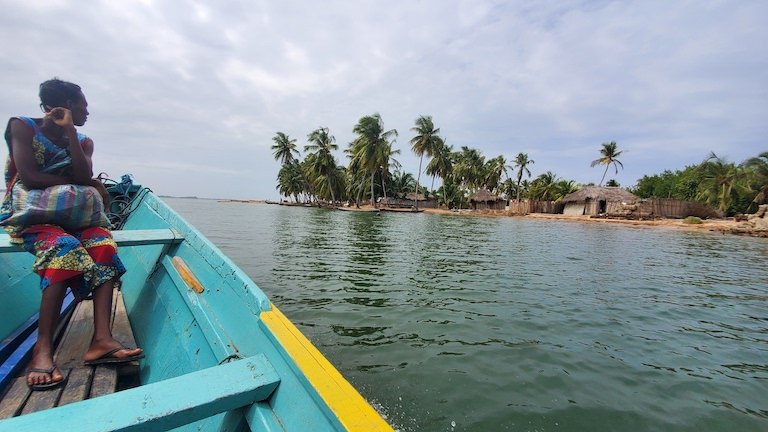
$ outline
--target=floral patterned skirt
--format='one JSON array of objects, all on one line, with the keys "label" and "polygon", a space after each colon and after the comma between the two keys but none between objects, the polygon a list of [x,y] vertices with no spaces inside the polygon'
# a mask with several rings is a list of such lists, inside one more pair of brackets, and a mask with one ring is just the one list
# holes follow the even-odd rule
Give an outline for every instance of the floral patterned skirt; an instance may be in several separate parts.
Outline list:
[{"label": "floral patterned skirt", "polygon": [[39,274],[41,279],[41,289],[60,282],[66,281],[78,301],[88,297],[94,289],[111,280],[117,284],[121,275],[125,273],[125,268],[117,253],[117,246],[108,230],[100,227],[87,228],[80,231],[68,232],[57,226],[51,225],[35,225],[26,229],[21,233],[24,249],[37,256],[32,269]]}]

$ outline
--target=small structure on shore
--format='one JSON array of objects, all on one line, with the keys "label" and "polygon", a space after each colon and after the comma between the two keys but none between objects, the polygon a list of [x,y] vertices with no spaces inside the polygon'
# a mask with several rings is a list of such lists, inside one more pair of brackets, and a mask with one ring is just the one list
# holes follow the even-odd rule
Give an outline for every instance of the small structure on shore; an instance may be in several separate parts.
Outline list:
[{"label": "small structure on shore", "polygon": [[416,208],[417,204],[419,209],[430,208],[437,208],[437,202],[435,197],[426,197],[422,194],[414,193],[409,193],[403,198],[388,197],[386,198],[379,198],[378,203],[381,208],[399,209]]},{"label": "small structure on shore", "polygon": [[486,189],[481,189],[470,197],[470,205],[473,210],[504,210],[506,206],[507,201],[492,193]]},{"label": "small structure on shore", "polygon": [[554,214],[562,214],[564,207],[563,203],[559,201],[546,201],[525,199],[520,200],[510,199],[507,210],[509,214],[518,215],[525,215],[533,213]]},{"label": "small structure on shore", "polygon": [[584,186],[578,191],[565,196],[562,200],[564,205],[563,214],[568,215],[588,215],[611,214],[621,215],[627,212],[626,207],[635,203],[640,199],[638,197],[619,187],[610,187]]},{"label": "small structure on shore", "polygon": [[718,218],[723,216],[721,212],[702,203],[668,198],[640,198],[619,187],[607,187],[585,186],[576,192],[565,196],[562,200],[564,204],[563,215],[587,215],[591,216],[602,215],[609,217],[615,217],[637,219],[675,218],[680,219],[690,216],[694,216],[706,219],[711,218]]}]

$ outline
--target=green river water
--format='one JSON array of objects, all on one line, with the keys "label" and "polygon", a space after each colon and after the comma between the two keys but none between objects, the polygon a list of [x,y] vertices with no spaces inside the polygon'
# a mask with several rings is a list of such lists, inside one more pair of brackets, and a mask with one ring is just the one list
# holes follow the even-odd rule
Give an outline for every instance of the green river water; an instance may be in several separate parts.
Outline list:
[{"label": "green river water", "polygon": [[391,213],[373,214],[199,200],[165,199],[168,203],[237,263],[396,429],[407,431],[768,431],[768,240],[660,229],[515,218],[481,218]]}]

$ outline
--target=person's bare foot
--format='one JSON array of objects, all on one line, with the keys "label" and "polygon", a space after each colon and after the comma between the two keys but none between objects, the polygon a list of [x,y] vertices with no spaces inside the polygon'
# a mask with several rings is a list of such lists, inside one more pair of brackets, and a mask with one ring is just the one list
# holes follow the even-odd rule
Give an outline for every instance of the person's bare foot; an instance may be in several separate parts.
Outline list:
[{"label": "person's bare foot", "polygon": [[144,351],[140,348],[127,348],[117,341],[113,339],[101,341],[94,340],[83,358],[86,363],[99,362],[97,361],[107,359],[111,362],[120,362],[121,360],[134,359],[142,355]]},{"label": "person's bare foot", "polygon": [[45,352],[36,346],[33,350],[33,355],[28,365],[27,383],[30,387],[35,386],[41,386],[61,382],[64,378],[60,370],[54,365],[52,356],[50,352]]}]

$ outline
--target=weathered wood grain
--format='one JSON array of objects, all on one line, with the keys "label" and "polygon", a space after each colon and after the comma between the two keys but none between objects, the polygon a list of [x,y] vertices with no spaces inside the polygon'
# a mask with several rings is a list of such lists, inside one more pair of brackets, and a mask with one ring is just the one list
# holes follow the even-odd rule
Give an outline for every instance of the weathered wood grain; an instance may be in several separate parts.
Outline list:
[{"label": "weathered wood grain", "polygon": [[92,367],[79,367],[71,370],[68,380],[65,387],[62,392],[57,406],[61,406],[76,402],[82,401],[88,397],[93,369]]},{"label": "weathered wood grain", "polygon": [[9,388],[0,402],[0,419],[10,418],[16,415],[20,412],[30,393],[29,389],[26,382],[26,377],[19,377],[14,379]]}]

